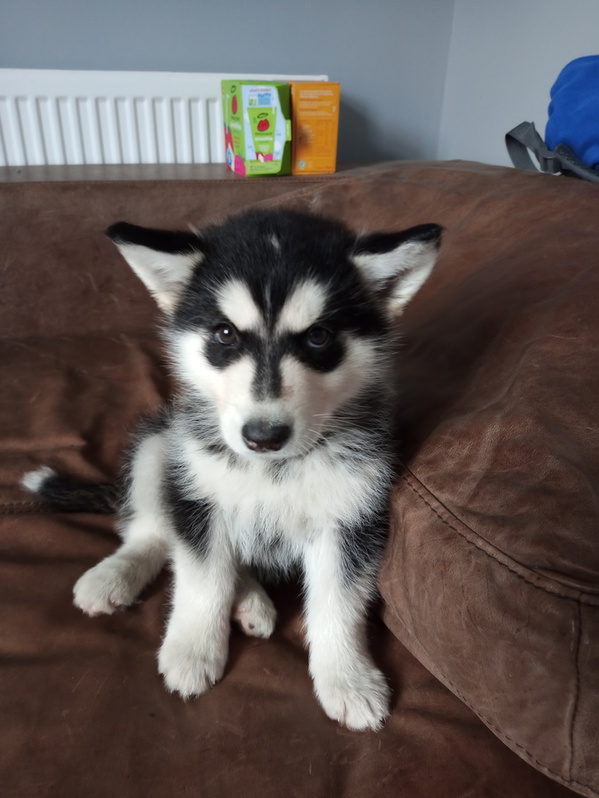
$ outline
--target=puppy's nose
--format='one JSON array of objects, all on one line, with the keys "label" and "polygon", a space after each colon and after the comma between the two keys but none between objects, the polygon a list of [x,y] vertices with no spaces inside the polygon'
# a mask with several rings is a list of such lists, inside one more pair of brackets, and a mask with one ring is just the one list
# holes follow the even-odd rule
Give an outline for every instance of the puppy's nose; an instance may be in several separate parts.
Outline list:
[{"label": "puppy's nose", "polygon": [[242,436],[247,447],[254,452],[279,451],[288,440],[291,434],[291,426],[284,424],[274,424],[269,422],[259,421],[249,421],[242,428]]}]

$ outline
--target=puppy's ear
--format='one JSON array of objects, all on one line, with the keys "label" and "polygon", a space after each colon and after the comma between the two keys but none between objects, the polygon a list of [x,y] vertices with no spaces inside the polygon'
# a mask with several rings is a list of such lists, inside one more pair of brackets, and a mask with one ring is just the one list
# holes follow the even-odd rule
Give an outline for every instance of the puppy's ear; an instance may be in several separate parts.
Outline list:
[{"label": "puppy's ear", "polygon": [[203,259],[201,238],[191,232],[181,232],[157,230],[141,227],[124,222],[120,222],[110,226],[106,232],[107,237],[114,242],[125,259],[139,278],[143,281],[161,309],[167,313],[172,313],[192,275],[194,269]]},{"label": "puppy's ear", "polygon": [[436,264],[443,228],[435,224],[425,224],[397,233],[377,233],[359,238],[353,250],[352,259],[367,279],[385,298],[389,315],[399,314],[427,279]]}]

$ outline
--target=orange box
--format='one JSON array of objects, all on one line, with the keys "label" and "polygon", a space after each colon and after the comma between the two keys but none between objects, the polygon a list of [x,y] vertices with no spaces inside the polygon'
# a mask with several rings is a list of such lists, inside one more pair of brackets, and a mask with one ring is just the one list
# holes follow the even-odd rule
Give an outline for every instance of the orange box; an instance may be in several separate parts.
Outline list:
[{"label": "orange box", "polygon": [[332,173],[336,171],[336,162],[339,118],[340,84],[333,82],[291,82],[292,111],[292,175]]}]

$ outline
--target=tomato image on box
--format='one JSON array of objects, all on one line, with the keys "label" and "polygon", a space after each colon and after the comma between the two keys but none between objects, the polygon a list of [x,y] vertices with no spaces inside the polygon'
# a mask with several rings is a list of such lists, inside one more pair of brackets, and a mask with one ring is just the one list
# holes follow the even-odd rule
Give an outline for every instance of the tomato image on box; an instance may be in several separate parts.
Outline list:
[{"label": "tomato image on box", "polygon": [[289,174],[291,170],[291,144],[290,89],[289,84],[273,82],[232,81],[222,81],[223,112],[225,131],[226,162],[229,169],[244,176]]}]

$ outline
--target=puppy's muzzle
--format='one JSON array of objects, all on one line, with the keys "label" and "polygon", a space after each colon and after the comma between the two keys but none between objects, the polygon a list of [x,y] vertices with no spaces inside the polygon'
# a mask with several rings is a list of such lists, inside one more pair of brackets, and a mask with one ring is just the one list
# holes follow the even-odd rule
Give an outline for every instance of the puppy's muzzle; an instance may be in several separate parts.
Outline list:
[{"label": "puppy's muzzle", "polygon": [[243,425],[241,432],[244,442],[251,451],[258,452],[272,452],[279,451],[287,442],[291,436],[292,430],[290,426],[286,424],[275,424],[263,421],[250,421]]}]

